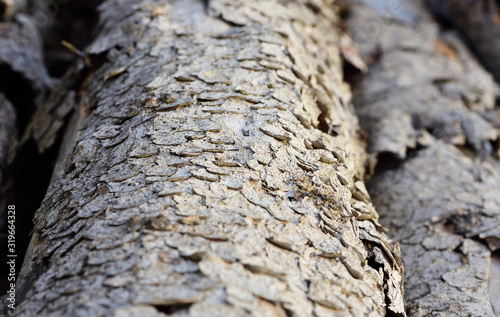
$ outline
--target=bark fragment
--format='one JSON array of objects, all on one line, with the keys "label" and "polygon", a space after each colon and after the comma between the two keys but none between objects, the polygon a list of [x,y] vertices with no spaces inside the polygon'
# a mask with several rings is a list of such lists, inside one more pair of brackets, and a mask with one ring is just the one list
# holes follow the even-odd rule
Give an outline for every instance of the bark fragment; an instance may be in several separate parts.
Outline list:
[{"label": "bark fragment", "polygon": [[[405,315],[402,292],[402,267],[398,251],[385,236],[361,183],[365,153],[357,139],[358,123],[349,105],[351,93],[342,81],[337,17],[330,1],[189,1],[108,1],[101,4],[99,34],[87,50],[89,57],[106,56],[106,63],[92,76],[72,136],[68,141],[70,151],[60,159],[61,173],[55,177],[35,218],[35,228],[27,259],[22,268],[18,292],[25,299],[16,311],[19,316],[65,314],[80,316],[152,314],[183,316],[328,316],[344,314],[355,316]],[[328,130],[335,129],[336,137],[319,131],[320,116]]]}]

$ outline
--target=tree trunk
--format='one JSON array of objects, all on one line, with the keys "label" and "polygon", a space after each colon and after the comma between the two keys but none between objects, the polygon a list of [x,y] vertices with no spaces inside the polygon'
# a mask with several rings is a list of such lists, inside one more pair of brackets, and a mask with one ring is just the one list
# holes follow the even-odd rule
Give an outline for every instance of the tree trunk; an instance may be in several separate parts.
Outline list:
[{"label": "tree trunk", "polygon": [[54,179],[35,218],[35,228],[17,288],[20,302],[16,315],[129,316],[342,316],[405,316],[402,292],[402,268],[397,247],[390,245],[362,182],[365,154],[358,138],[358,123],[350,104],[350,92],[342,77],[337,10],[328,0],[302,1],[106,1],[100,8],[99,33],[86,52],[93,74],[79,101],[80,107],[66,135],[67,151],[62,151]]},{"label": "tree trunk", "polygon": [[368,134],[369,151],[378,158],[375,176],[370,182],[369,189],[383,224],[389,228],[390,236],[401,243],[402,257],[405,264],[405,293],[409,316],[496,316],[500,314],[498,288],[500,284],[498,258],[492,253],[500,247],[500,178],[498,174],[500,164],[497,159],[499,131],[498,118],[492,115],[495,105],[495,85],[490,75],[478,64],[453,32],[441,31],[418,2],[402,1],[395,7],[371,7],[358,3],[349,5],[347,24],[364,58],[370,62],[369,72],[358,82],[354,101],[363,128]]}]

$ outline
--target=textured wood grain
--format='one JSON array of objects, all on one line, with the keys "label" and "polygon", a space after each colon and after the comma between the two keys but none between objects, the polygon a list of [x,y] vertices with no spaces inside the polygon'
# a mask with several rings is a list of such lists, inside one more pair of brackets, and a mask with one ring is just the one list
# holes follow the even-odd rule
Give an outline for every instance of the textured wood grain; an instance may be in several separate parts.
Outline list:
[{"label": "textured wood grain", "polygon": [[60,160],[59,169],[35,218],[35,229],[17,288],[22,300],[17,316],[48,315],[97,316],[313,316],[403,316],[402,269],[398,248],[391,244],[379,223],[363,182],[365,154],[358,139],[358,123],[350,105],[350,91],[342,79],[338,23],[335,8],[330,1],[120,1],[106,1],[100,8],[99,34],[86,51],[91,62],[105,56],[105,61],[91,79],[70,129],[69,150]]},{"label": "textured wood grain", "polygon": [[496,316],[493,307],[498,289],[498,274],[491,261],[492,252],[500,248],[500,201],[498,195],[500,191],[499,163],[497,159],[498,119],[491,115],[495,109],[495,85],[491,76],[479,65],[454,33],[441,31],[419,2],[402,1],[399,6],[371,6],[356,2],[350,2],[347,24],[364,58],[372,66],[358,84],[354,101],[362,126],[367,133],[370,152],[379,158],[377,173],[368,186],[375,205],[381,216],[381,222],[390,229],[390,236],[400,243],[405,270],[405,293],[409,316]]}]

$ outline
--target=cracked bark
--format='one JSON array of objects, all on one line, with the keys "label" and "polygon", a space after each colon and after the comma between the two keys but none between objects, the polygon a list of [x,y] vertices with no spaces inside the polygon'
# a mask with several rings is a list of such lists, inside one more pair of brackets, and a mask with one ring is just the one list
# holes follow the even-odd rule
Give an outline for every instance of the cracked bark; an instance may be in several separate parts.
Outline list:
[{"label": "cracked bark", "polygon": [[87,49],[88,61],[96,68],[98,59],[106,58],[93,74],[85,93],[71,96],[80,105],[71,122],[48,194],[36,215],[32,239],[17,287],[21,302],[15,315],[132,316],[137,315],[160,316],[313,316],[404,316],[402,289],[402,268],[398,250],[386,237],[362,181],[365,155],[358,138],[358,123],[350,104],[350,90],[342,80],[338,20],[335,9],[330,1],[138,1],[106,1],[100,8],[99,35]]},{"label": "cracked bark", "polygon": [[[369,189],[383,224],[390,229],[390,236],[400,243],[405,270],[405,293],[409,316],[498,316],[498,261],[492,253],[500,247],[500,201],[498,194],[500,190],[499,163],[497,158],[499,130],[498,119],[494,116],[496,87],[492,78],[474,59],[453,31],[442,31],[426,12],[420,2],[403,1],[397,6],[370,6],[360,1],[349,1],[347,24],[354,40],[359,44],[361,54],[371,67],[357,84],[354,103],[360,117],[361,126],[368,134],[369,152],[380,159],[375,177],[369,183]],[[392,157],[393,165],[383,166],[383,160]]]}]

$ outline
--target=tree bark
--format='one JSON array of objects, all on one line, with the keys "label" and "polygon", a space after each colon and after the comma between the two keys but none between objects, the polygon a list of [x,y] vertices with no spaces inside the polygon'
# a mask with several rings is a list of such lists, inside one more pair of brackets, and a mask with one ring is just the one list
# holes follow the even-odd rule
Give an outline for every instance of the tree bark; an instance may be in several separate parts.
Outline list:
[{"label": "tree bark", "polygon": [[419,2],[402,1],[397,7],[383,6],[371,7],[359,2],[349,5],[347,24],[370,68],[357,85],[354,101],[362,127],[368,134],[369,151],[378,158],[375,176],[369,183],[369,189],[383,225],[389,228],[390,236],[401,243],[402,257],[405,264],[405,293],[409,316],[494,316],[500,314],[498,305],[499,263],[493,252],[500,247],[500,184],[498,155],[499,120],[490,114],[495,111],[495,85],[490,75],[478,64],[453,32],[440,30]]},{"label": "tree bark", "polygon": [[106,1],[100,8],[99,34],[87,50],[89,64],[96,70],[81,97],[79,109],[66,135],[67,151],[63,151],[53,181],[35,219],[35,228],[17,288],[21,303],[16,312],[17,316],[48,315],[99,316],[172,316],[404,316],[402,269],[398,248],[387,240],[363,183],[365,154],[358,138],[358,123],[351,106],[349,89],[342,80],[338,20],[332,1],[139,1]]}]

